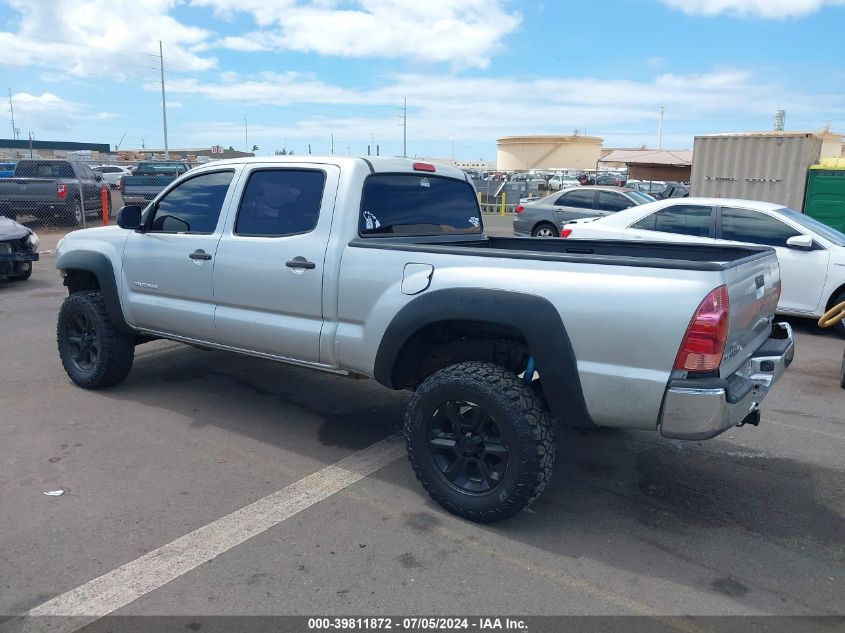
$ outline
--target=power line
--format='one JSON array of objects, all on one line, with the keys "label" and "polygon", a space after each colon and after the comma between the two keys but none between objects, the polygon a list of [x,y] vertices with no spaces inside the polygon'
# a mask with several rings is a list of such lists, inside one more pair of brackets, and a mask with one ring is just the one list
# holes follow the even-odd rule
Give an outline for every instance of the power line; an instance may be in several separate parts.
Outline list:
[{"label": "power line", "polygon": [[[112,65],[157,70],[156,67],[113,61],[75,55],[73,55],[73,60],[81,60],[90,61],[98,63],[106,63]],[[27,52],[42,56],[51,56],[53,53],[46,51],[35,49],[30,49],[23,47],[13,46],[6,49],[7,50],[11,50]]]},{"label": "power line", "polygon": [[[97,75],[61,68],[30,64],[18,64],[4,61],[0,61],[0,66],[37,69],[61,73],[75,77],[87,77],[101,80],[104,78],[102,74]],[[156,80],[152,78],[144,77],[140,77],[127,75],[126,78],[141,81],[151,82]]]},{"label": "power line", "polygon": [[46,38],[30,35],[23,36],[18,34],[14,34],[18,37],[24,37],[27,39],[38,40],[53,43],[57,43],[71,45],[86,48],[95,48],[112,52],[124,53],[134,55],[142,55],[156,58],[159,56],[154,54],[115,48],[99,46],[85,43],[75,42],[53,38]]}]

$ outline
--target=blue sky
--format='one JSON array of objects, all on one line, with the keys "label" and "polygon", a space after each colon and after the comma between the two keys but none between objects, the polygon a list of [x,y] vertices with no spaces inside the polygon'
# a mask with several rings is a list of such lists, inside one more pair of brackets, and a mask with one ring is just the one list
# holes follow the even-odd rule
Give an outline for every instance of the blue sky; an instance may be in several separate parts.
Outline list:
[{"label": "blue sky", "polygon": [[[38,139],[117,143],[125,132],[122,148],[163,146],[157,41],[164,45],[170,147],[257,146],[261,155],[286,147],[298,153],[329,153],[332,134],[336,153],[366,154],[368,143],[380,144],[382,154],[402,154],[402,100],[408,99],[408,151],[410,155],[494,160],[496,137],[503,135],[582,132],[603,137],[607,146],[656,145],[659,106],[665,106],[664,146],[689,149],[695,134],[770,129],[775,109],[785,109],[787,129],[818,129],[829,124],[833,131],[845,132],[845,75],[841,43],[845,35],[845,0],[605,0],[599,3],[523,2],[488,0],[180,0],[0,0],[0,89],[12,91],[17,126],[25,138],[30,129]],[[11,137],[11,124],[6,106],[0,137]],[[248,142],[244,138],[244,116],[248,125]]]}]

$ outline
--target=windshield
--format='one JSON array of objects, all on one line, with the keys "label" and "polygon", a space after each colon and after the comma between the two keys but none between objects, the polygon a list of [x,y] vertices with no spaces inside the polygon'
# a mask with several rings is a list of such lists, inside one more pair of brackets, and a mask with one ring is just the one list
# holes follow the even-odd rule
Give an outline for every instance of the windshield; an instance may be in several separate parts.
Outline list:
[{"label": "windshield", "polygon": [[817,220],[802,213],[797,212],[789,208],[781,208],[776,211],[815,233],[837,246],[845,246],[845,235],[837,230]]},{"label": "windshield", "polygon": [[141,162],[135,171],[135,175],[149,175],[181,173],[187,172],[187,167],[181,163],[145,163]]},{"label": "windshield", "polygon": [[367,178],[363,187],[359,233],[363,236],[390,235],[413,236],[451,234],[481,234],[483,229],[477,199],[473,188],[468,182],[447,178],[417,174],[375,174]]},{"label": "windshield", "polygon": [[656,199],[650,195],[639,191],[631,191],[628,195],[640,204],[644,204],[656,201]]}]

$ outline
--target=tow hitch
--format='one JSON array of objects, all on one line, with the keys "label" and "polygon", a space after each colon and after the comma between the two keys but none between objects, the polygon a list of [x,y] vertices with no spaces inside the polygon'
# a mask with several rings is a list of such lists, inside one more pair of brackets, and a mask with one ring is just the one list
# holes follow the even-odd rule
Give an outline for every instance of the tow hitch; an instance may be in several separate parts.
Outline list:
[{"label": "tow hitch", "polygon": [[761,418],[761,414],[757,403],[753,403],[751,412],[736,426],[740,427],[748,425],[758,426],[760,422]]}]

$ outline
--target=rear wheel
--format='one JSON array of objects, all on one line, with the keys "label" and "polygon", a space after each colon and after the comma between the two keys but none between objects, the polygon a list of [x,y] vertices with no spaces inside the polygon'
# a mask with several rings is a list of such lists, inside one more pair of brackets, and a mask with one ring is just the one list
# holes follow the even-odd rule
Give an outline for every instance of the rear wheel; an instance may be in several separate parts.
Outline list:
[{"label": "rear wheel", "polygon": [[532,390],[513,373],[497,365],[483,362],[463,362],[433,374],[421,384],[408,405],[405,428],[408,455],[418,479],[433,499],[453,514],[478,522],[494,522],[510,517],[529,505],[543,490],[550,479],[555,455],[555,446],[551,418]]},{"label": "rear wheel", "polygon": [[532,231],[532,236],[535,237],[545,238],[558,237],[559,233],[555,225],[545,222],[537,225]]},{"label": "rear wheel", "polygon": [[74,226],[81,226],[85,220],[85,213],[81,203],[77,198],[68,203],[65,213],[65,219],[68,224]]},{"label": "rear wheel", "polygon": [[111,321],[100,291],[86,291],[71,294],[61,306],[57,326],[57,340],[59,353],[64,369],[73,382],[84,388],[93,389],[111,386],[120,382],[129,374],[134,358],[134,337],[117,329]]}]

